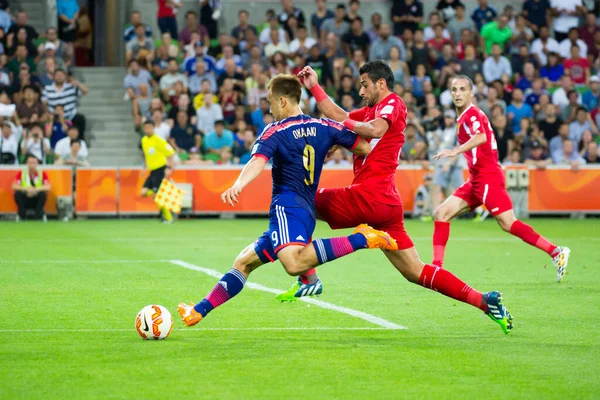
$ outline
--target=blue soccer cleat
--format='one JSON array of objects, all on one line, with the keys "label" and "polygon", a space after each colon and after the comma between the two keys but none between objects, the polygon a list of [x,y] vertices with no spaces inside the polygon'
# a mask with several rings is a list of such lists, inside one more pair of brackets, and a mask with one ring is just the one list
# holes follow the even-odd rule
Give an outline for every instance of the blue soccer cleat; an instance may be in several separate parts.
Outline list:
[{"label": "blue soccer cleat", "polygon": [[502,294],[497,291],[493,291],[485,294],[483,296],[485,300],[488,307],[487,315],[495,322],[499,324],[505,334],[509,334],[513,327],[512,320],[513,322],[513,318],[506,308],[503,303]]},{"label": "blue soccer cleat", "polygon": [[300,297],[320,295],[323,289],[319,278],[315,283],[309,284],[302,284],[300,277],[292,286],[289,290],[276,296],[276,300],[283,302],[292,302],[297,301]]}]

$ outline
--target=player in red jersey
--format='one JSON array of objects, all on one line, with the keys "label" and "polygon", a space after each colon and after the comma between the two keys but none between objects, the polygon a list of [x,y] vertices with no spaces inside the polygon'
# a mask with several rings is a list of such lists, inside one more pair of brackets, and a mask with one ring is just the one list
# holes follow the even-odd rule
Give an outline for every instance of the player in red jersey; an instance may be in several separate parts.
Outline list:
[{"label": "player in red jersey", "polygon": [[473,82],[466,76],[461,75],[453,79],[451,92],[458,116],[457,123],[459,147],[451,150],[445,149],[439,152],[434,158],[454,157],[463,154],[467,161],[470,174],[470,178],[439,206],[434,213],[433,264],[442,267],[445,249],[449,236],[449,220],[483,204],[494,217],[502,229],[520,238],[527,243],[540,249],[551,256],[555,266],[557,281],[561,281],[565,274],[570,252],[569,248],[556,246],[540,235],[530,226],[516,219],[510,197],[506,190],[504,173],[498,161],[497,143],[490,123],[486,115],[478,108],[472,104],[473,92]]},{"label": "player in red jersey", "polygon": [[[495,291],[484,294],[472,288],[447,270],[433,265],[424,264],[420,259],[414,246],[404,227],[403,220],[404,211],[401,198],[395,184],[395,175],[401,148],[405,140],[404,131],[406,124],[407,109],[401,98],[391,91],[394,85],[393,73],[387,63],[382,60],[367,62],[360,70],[360,96],[366,101],[367,107],[347,113],[331,101],[319,85],[317,75],[311,67],[305,67],[299,74],[304,84],[312,93],[325,116],[340,122],[370,142],[372,150],[368,156],[354,157],[354,180],[349,187],[330,189],[319,189],[315,197],[315,205],[318,218],[324,220],[334,229],[350,228],[359,223],[367,223],[379,230],[386,230],[397,242],[399,250],[384,252],[396,269],[409,281],[481,309],[507,333],[512,329],[512,318],[502,301],[501,293]],[[287,300],[316,293],[310,285],[321,285],[314,272],[300,277],[302,281],[278,299]]]}]

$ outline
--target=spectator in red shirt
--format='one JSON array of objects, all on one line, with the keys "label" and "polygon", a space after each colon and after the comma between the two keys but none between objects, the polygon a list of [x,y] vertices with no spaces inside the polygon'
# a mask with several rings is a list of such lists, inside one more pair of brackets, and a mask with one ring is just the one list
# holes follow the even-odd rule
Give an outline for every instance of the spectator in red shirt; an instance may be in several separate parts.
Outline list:
[{"label": "spectator in red shirt", "polygon": [[440,22],[434,26],[434,37],[428,41],[427,40],[427,45],[431,48],[435,49],[439,53],[441,53],[444,45],[448,44],[452,45],[452,41],[444,37],[444,27]]},{"label": "spectator in red shirt", "polygon": [[161,33],[169,32],[174,40],[178,40],[178,33],[176,16],[177,8],[181,7],[181,0],[157,0],[158,5],[157,14],[157,23]]},{"label": "spectator in red shirt", "polygon": [[14,198],[18,208],[18,213],[17,220],[26,218],[26,211],[31,209],[35,210],[35,218],[46,220],[44,208],[47,198],[47,194],[50,189],[50,184],[47,173],[39,169],[39,161],[33,154],[26,154],[26,161],[27,168],[17,174],[12,186],[14,193]]},{"label": "spectator in red shirt", "polygon": [[573,44],[570,50],[571,54],[571,58],[564,61],[564,66],[565,70],[570,76],[573,82],[577,85],[589,85],[590,73],[590,65],[587,59],[580,57],[580,51],[579,46]]}]

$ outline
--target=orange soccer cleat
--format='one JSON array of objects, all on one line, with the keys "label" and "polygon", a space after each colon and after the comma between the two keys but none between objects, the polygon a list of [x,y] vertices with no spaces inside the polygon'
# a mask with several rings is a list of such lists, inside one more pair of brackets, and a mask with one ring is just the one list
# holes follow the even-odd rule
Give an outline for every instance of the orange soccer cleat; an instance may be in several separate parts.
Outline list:
[{"label": "orange soccer cleat", "polygon": [[197,312],[194,308],[193,302],[188,305],[182,302],[178,307],[178,311],[184,323],[188,326],[193,326],[197,324],[203,318],[201,314]]},{"label": "orange soccer cleat", "polygon": [[367,242],[367,247],[372,249],[374,248],[378,248],[386,250],[399,250],[396,241],[386,232],[375,229],[366,224],[361,224],[354,229],[353,234],[357,233],[361,234],[366,238]]}]

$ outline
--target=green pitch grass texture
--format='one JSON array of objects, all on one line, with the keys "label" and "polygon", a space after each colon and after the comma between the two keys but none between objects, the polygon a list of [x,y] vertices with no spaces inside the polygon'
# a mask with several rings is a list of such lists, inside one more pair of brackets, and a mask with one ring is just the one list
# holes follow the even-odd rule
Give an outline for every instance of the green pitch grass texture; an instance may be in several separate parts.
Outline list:
[{"label": "green pitch grass texture", "polygon": [[[144,398],[185,399],[380,399],[453,398],[460,399],[521,398],[534,399],[597,398],[600,394],[599,321],[600,285],[600,226],[598,221],[533,220],[529,223],[550,239],[573,250],[567,275],[561,284],[556,283],[553,265],[545,254],[502,232],[492,220],[481,223],[453,221],[445,266],[479,291],[500,290],[515,319],[515,328],[509,337],[481,311],[405,281],[378,250],[365,250],[318,268],[325,287],[320,300],[374,315],[409,329],[389,330],[349,315],[305,303],[277,304],[273,294],[247,288],[194,327],[186,329],[176,313],[179,301],[198,302],[214,286],[216,278],[167,262],[174,259],[226,273],[240,250],[264,231],[267,220],[182,220],[172,225],[162,225],[156,220],[1,223],[0,302],[3,317],[0,326],[0,399],[121,399]],[[163,341],[143,341],[133,327],[137,311],[150,303],[168,307],[176,322],[170,337]],[[248,280],[273,289],[287,289],[293,282],[278,262],[260,267]],[[433,224],[409,221],[407,227],[423,260],[430,261]],[[349,231],[334,232],[320,222],[314,237],[338,236]]]}]

